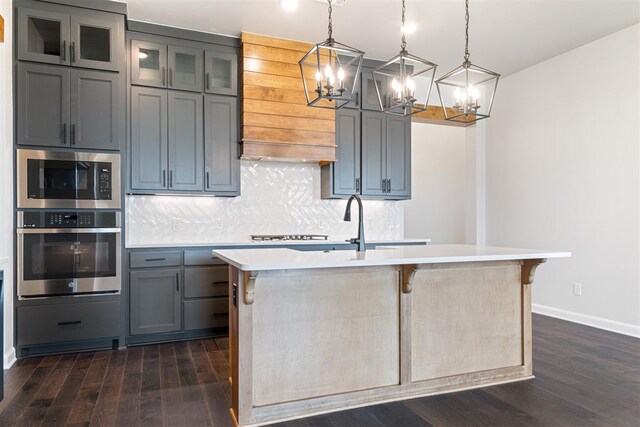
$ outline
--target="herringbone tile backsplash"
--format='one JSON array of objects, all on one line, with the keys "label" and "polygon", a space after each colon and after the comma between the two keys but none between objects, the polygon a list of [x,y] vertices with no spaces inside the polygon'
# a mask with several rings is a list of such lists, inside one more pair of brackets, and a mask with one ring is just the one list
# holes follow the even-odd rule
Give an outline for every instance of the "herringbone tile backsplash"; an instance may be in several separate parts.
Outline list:
[{"label": "herringbone tile backsplash", "polygon": [[[328,234],[330,240],[343,240],[357,235],[357,207],[354,211],[351,224],[342,220],[346,204],[346,200],[321,200],[320,195],[320,167],[316,164],[242,161],[242,195],[236,198],[172,196],[128,196],[126,202],[126,239],[128,247],[158,244],[182,245],[248,241],[251,234],[288,234],[301,233]],[[364,201],[366,237],[371,240],[399,239],[403,238],[403,203],[388,201]]]}]

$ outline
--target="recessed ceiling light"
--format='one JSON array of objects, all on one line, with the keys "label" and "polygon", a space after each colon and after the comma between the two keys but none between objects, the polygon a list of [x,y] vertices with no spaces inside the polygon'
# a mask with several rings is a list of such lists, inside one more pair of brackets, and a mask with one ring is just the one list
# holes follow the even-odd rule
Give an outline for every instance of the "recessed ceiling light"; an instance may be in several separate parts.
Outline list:
[{"label": "recessed ceiling light", "polygon": [[416,24],[411,22],[407,22],[404,26],[401,27],[401,32],[405,34],[411,34],[415,32],[416,30]]},{"label": "recessed ceiling light", "polygon": [[286,11],[290,12],[294,11],[298,8],[299,4],[298,0],[280,0],[280,6]]}]

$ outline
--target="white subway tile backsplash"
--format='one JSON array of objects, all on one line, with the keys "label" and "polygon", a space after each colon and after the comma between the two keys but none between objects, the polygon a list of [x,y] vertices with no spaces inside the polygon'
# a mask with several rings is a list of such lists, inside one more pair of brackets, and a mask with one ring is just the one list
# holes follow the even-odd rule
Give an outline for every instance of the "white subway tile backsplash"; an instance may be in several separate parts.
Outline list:
[{"label": "white subway tile backsplash", "polygon": [[[242,161],[242,195],[236,198],[173,196],[126,196],[126,236],[127,246],[166,244],[182,245],[248,241],[251,234],[284,234],[307,233],[328,234],[330,240],[343,240],[357,235],[357,209],[355,205],[351,224],[342,220],[346,204],[346,200],[321,200],[320,195],[320,167],[316,164]],[[403,203],[388,201],[364,201],[365,231],[368,239],[382,240],[403,238]]]}]

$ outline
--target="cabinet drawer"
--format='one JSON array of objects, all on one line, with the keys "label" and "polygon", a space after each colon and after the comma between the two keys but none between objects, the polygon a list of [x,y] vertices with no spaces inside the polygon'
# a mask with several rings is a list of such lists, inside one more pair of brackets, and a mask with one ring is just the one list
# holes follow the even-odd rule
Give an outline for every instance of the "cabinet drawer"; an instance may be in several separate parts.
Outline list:
[{"label": "cabinet drawer", "polygon": [[226,263],[220,259],[212,255],[212,250],[186,250],[185,255],[184,266],[207,265],[226,265]]},{"label": "cabinet drawer", "polygon": [[184,274],[185,274],[184,295],[185,298],[223,296],[228,296],[228,267],[224,266],[219,267],[197,268],[186,268]]},{"label": "cabinet drawer", "polygon": [[205,299],[186,301],[184,303],[184,318],[185,330],[228,327],[228,298],[214,298],[212,299]]},{"label": "cabinet drawer", "polygon": [[164,267],[181,266],[181,251],[176,251],[174,252],[134,252],[130,253],[130,268],[160,267]]},{"label": "cabinet drawer", "polygon": [[108,301],[104,302],[96,302],[52,305],[17,307],[17,345],[28,345],[66,342],[119,336],[119,326],[120,310],[118,301]]}]

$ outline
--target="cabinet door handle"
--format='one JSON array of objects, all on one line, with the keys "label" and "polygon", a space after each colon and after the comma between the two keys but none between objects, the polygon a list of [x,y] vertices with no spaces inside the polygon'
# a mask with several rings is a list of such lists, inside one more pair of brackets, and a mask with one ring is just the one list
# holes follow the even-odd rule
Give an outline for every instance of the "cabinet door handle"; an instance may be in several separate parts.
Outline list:
[{"label": "cabinet door handle", "polygon": [[209,189],[210,187],[210,174],[207,170],[206,175],[206,188]]},{"label": "cabinet door handle", "polygon": [[169,73],[169,86],[172,87],[173,85],[173,74],[171,66],[168,71]]},{"label": "cabinet door handle", "polygon": [[72,41],[70,44],[70,56],[71,62],[75,62],[75,41]]},{"label": "cabinet door handle", "polygon": [[228,283],[228,281],[215,281],[211,283],[212,286],[219,285],[224,285],[222,284],[227,285]]},{"label": "cabinet door handle", "polygon": [[360,190],[360,180],[361,179],[357,178],[355,180],[355,188],[356,192],[359,192]]},{"label": "cabinet door handle", "polygon": [[180,290],[180,280],[179,273],[176,273],[176,291],[179,292]]},{"label": "cabinet door handle", "polygon": [[162,175],[162,186],[165,187],[166,187],[166,170],[163,170]]},{"label": "cabinet door handle", "polygon": [[391,191],[391,179],[387,179],[387,193],[390,193]]},{"label": "cabinet door handle", "polygon": [[169,172],[169,187],[172,188],[173,186],[173,172],[171,169]]},{"label": "cabinet door handle", "polygon": [[165,67],[162,67],[161,74],[161,78],[162,86],[165,86],[166,84],[166,71]]},{"label": "cabinet door handle", "polygon": [[57,323],[59,326],[74,325],[83,323],[81,321],[81,320],[77,320],[73,321],[59,322]]},{"label": "cabinet door handle", "polygon": [[62,143],[65,144],[67,143],[67,124],[66,122],[62,124],[62,134],[63,138]]},{"label": "cabinet door handle", "polygon": [[210,89],[210,74],[207,72],[205,75],[205,89],[208,90]]},{"label": "cabinet door handle", "polygon": [[76,126],[75,124],[71,124],[71,145],[75,145],[76,143]]},{"label": "cabinet door handle", "polygon": [[62,61],[66,61],[66,40],[63,40],[62,45],[62,50],[61,54],[62,58]]},{"label": "cabinet door handle", "polygon": [[387,180],[383,179],[381,181],[382,192],[385,193],[386,191],[386,181]]},{"label": "cabinet door handle", "polygon": [[145,259],[145,262],[153,262],[164,261],[167,259],[165,258],[148,258],[150,259]]}]

